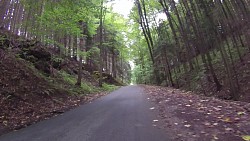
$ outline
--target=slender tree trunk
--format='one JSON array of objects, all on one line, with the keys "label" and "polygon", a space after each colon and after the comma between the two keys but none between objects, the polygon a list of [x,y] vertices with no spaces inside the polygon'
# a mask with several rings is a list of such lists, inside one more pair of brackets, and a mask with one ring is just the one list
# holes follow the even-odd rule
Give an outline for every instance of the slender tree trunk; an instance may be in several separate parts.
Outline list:
[{"label": "slender tree trunk", "polygon": [[[138,0],[136,0],[137,8],[138,8],[139,18],[139,24],[140,24],[143,31],[144,36],[147,42],[147,44],[150,55],[153,65],[153,70],[155,77],[156,82],[159,86],[160,82],[159,72],[158,69],[155,63],[155,59],[154,58],[152,48],[153,50],[154,45],[152,37],[149,26],[149,22],[148,22],[146,9],[144,0],[142,0],[142,5],[141,7],[141,2]],[[143,10],[142,8],[143,5]]]},{"label": "slender tree trunk", "polygon": [[1,28],[4,24],[4,18],[6,13],[8,9],[9,3],[10,5],[10,0],[1,0],[0,3],[0,26]]},{"label": "slender tree trunk", "polygon": [[100,73],[99,80],[99,86],[102,87],[103,81],[103,74],[102,76],[103,68],[103,59],[102,57],[103,53],[102,55],[103,51],[103,10],[104,12],[103,7],[103,2],[104,4],[103,0],[101,2],[100,17],[100,28],[99,26],[100,30],[99,32],[100,36],[100,40],[99,38],[100,42],[99,47],[100,51],[99,62],[99,75]]}]

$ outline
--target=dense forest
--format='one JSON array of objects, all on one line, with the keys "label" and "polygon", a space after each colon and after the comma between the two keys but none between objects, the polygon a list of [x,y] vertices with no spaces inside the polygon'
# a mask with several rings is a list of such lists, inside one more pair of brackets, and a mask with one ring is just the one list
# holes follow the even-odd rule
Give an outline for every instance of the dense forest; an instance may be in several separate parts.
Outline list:
[{"label": "dense forest", "polygon": [[[127,29],[125,27],[126,21],[122,16],[116,13],[114,13],[110,7],[105,6],[105,1],[98,0],[92,1],[85,1],[81,0],[73,1],[66,0],[60,1],[50,1],[44,0],[35,2],[31,0],[1,0],[0,5],[1,9],[0,14],[0,21],[1,29],[5,29],[23,38],[35,41],[55,50],[57,52],[53,56],[63,59],[69,57],[73,58],[79,62],[79,69],[84,65],[86,69],[91,71],[89,72],[99,71],[100,77],[102,77],[102,73],[106,73],[128,84],[130,80],[130,66],[128,62],[127,52],[124,36],[123,32]],[[82,72],[79,70],[78,77],[78,84],[81,83]],[[9,45],[10,48],[16,45],[11,43]],[[100,78],[100,85],[103,85]]]},{"label": "dense forest", "polygon": [[[244,91],[247,96],[249,92],[247,89],[249,80],[249,62],[250,42],[250,30],[249,26],[250,16],[250,2],[246,0],[181,0],[177,1],[173,0],[161,0],[157,1],[143,0],[135,0],[135,4],[130,15],[132,32],[130,36],[135,40],[131,44],[136,66],[134,72],[134,79],[137,83],[162,85],[194,91],[198,91],[206,95],[213,95],[219,91],[225,91],[219,97],[227,99],[232,99],[236,100],[240,98],[240,92]],[[165,14],[165,20],[159,20],[159,14]]]},{"label": "dense forest", "polygon": [[[92,73],[98,73],[100,87],[102,84],[102,75],[107,74],[125,83],[129,84],[131,80],[131,66],[130,62],[134,62],[135,67],[133,71],[132,83],[145,84],[152,84],[182,88],[188,90],[201,92],[207,95],[219,91],[224,90],[227,96],[220,96],[229,99],[239,99],[239,92],[242,88],[241,79],[241,72],[237,68],[249,64],[244,60],[250,51],[249,10],[249,2],[245,0],[232,0],[228,1],[212,0],[191,0],[187,1],[163,0],[156,1],[144,0],[135,0],[134,5],[127,20],[120,14],[113,12],[111,7],[106,5],[111,1],[96,0],[92,1],[81,1],[83,0],[71,1],[66,0],[60,1],[49,1],[43,0],[35,3],[30,0],[2,0],[1,3],[0,19],[1,29],[9,30],[10,32],[23,38],[35,41],[40,43],[55,51],[54,58],[73,58],[79,62],[79,68],[85,67],[84,68]],[[82,73],[81,69],[79,69],[77,85],[81,84]],[[9,43],[9,48],[14,47],[15,43]],[[158,18],[163,15],[166,18]]]},{"label": "dense forest", "polygon": [[128,20],[118,13],[113,12],[112,7],[103,0],[95,0],[91,1],[81,0],[41,0],[37,1],[31,0],[0,0],[0,135],[9,131],[22,128],[35,122],[63,113],[63,112],[81,104],[90,102],[123,85],[130,84],[131,78],[131,70],[129,54],[129,50],[126,37],[128,29],[126,25]]},{"label": "dense forest", "polygon": [[[163,139],[158,135],[160,127],[176,140],[220,140],[250,140],[249,116],[250,108],[250,0],[126,0],[131,6],[122,5],[130,10],[129,14],[125,15],[116,11],[114,6],[123,0],[0,0],[0,138],[16,137],[5,133],[22,128],[53,116],[61,116],[42,124],[47,125],[28,128],[26,134],[19,134],[24,138],[36,137],[42,140],[58,140],[82,140],[86,138],[96,140],[124,140],[124,135],[128,139],[154,140]],[[63,115],[67,111],[78,106],[79,108]],[[157,117],[152,111],[158,111]],[[133,86],[125,86],[131,84],[140,84]],[[40,128],[35,131],[31,128]],[[98,97],[103,97],[95,101]]]}]

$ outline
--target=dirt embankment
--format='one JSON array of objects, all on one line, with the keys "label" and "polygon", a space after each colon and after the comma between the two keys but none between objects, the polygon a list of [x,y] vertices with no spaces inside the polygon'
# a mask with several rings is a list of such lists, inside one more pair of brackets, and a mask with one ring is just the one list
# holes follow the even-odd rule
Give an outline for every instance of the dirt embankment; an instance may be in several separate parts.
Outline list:
[{"label": "dirt embankment", "polygon": [[[28,40],[12,34],[5,30],[0,29],[0,135],[26,126],[38,121],[60,114],[69,109],[80,104],[92,101],[92,100],[107,94],[104,92],[98,94],[84,95],[72,95],[68,89],[74,87],[74,84],[69,85],[58,72],[62,70],[70,75],[71,72],[73,77],[77,74],[78,64],[76,60],[68,59],[61,60],[52,58],[57,55],[53,50],[33,40]],[[94,87],[99,84],[96,81],[89,72],[83,70],[83,81]],[[79,90],[79,92],[86,94],[84,91]]]}]

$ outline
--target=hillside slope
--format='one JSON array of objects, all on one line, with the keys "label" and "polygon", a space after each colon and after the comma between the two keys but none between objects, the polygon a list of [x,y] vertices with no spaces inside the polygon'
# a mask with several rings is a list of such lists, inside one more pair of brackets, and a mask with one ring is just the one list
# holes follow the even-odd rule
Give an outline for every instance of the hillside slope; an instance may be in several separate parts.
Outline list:
[{"label": "hillside slope", "polygon": [[[215,71],[222,85],[222,89],[219,91],[216,90],[216,87],[213,81],[208,81],[204,76],[204,74],[200,73],[198,73],[195,71],[182,74],[180,78],[180,88],[186,90],[190,91],[194,91],[203,95],[208,96],[212,96],[217,97],[221,99],[231,99],[230,94],[230,90],[229,92],[230,87],[227,79],[228,79],[224,69],[223,68],[222,61],[215,57],[213,59],[215,67]],[[243,62],[239,61],[241,60],[236,61],[235,65],[239,87],[240,89],[236,92],[239,96],[239,101],[250,102],[250,94],[249,96],[250,90],[250,53],[246,52],[245,51],[243,58]]]},{"label": "hillside slope", "polygon": [[[82,103],[90,102],[94,99],[107,94],[103,91],[110,91],[116,88],[115,86],[108,84],[104,84],[102,88],[98,87],[98,82],[96,78],[86,70],[83,70],[83,78],[81,87],[76,86],[76,76],[78,72],[78,64],[76,60],[69,58],[63,59],[58,57],[58,55],[51,49],[34,40],[28,40],[12,34],[5,30],[1,29],[0,32],[0,104],[0,135],[9,131],[18,129],[24,127],[33,123],[50,117],[62,113],[67,110]],[[110,78],[110,83],[114,83],[116,81]],[[114,84],[119,84],[118,82]]]}]

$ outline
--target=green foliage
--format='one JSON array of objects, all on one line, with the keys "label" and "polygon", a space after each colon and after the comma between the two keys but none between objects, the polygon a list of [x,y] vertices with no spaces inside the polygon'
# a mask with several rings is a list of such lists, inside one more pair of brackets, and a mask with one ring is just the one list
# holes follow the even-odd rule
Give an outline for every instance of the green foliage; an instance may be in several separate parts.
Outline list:
[{"label": "green foliage", "polygon": [[60,71],[60,75],[62,76],[65,81],[72,85],[75,85],[77,81],[75,77],[63,71]]},{"label": "green foliage", "polygon": [[103,46],[112,50],[115,52],[119,52],[120,57],[125,61],[127,61],[127,62],[131,59],[130,54],[130,48],[128,47],[128,43],[129,41],[127,40],[129,33],[129,29],[127,25],[128,21],[128,20],[124,18],[124,17],[118,14],[113,12],[112,9],[109,8],[105,16],[104,27],[105,27],[105,31],[107,34],[107,38],[103,44]]},{"label": "green foliage", "polygon": [[88,52],[83,51],[79,51],[77,52],[79,56],[84,57],[88,57]]},{"label": "green foliage", "polygon": [[2,48],[4,46],[2,46],[4,42],[6,39],[6,37],[1,35],[0,36],[0,44]]},{"label": "green foliage", "polygon": [[[45,42],[50,42],[51,37],[45,36],[52,32],[63,35],[72,35],[76,36],[82,34],[82,29],[79,25],[79,20],[87,24],[88,35],[92,36],[96,34],[96,30],[98,26],[98,17],[100,0],[87,1],[83,0],[72,1],[70,0],[64,0],[55,2],[53,1],[40,1],[35,3],[31,0],[21,0],[21,3],[24,5],[25,11],[33,12],[34,16],[32,17],[33,19],[22,24],[26,25],[29,32],[35,33],[40,36],[44,36],[47,41]],[[41,9],[41,5],[44,5],[42,14],[37,9]],[[33,26],[27,26],[32,24]],[[37,26],[39,28],[33,28]],[[44,30],[38,30],[40,29],[46,29]]]},{"label": "green foliage", "polygon": [[77,81],[76,77],[67,73],[63,71],[61,71],[59,72],[65,82],[67,82],[70,86],[69,90],[73,93],[76,94],[88,94],[92,93],[97,92],[97,89],[93,86],[90,84],[85,83],[87,82],[83,82],[80,87],[75,85]]},{"label": "green foliage", "polygon": [[[77,37],[85,37],[90,38],[99,33],[100,31],[98,27],[100,26],[101,9],[103,9],[102,17],[103,19],[104,39],[103,44],[101,47],[98,43],[94,37],[95,43],[90,46],[99,46],[97,47],[92,47],[87,51],[80,51],[77,48],[77,55],[83,57],[83,59],[91,59],[95,64],[99,64],[98,59],[100,50],[97,48],[103,48],[115,53],[118,60],[119,61],[127,62],[131,59],[126,39],[128,32],[127,20],[123,16],[112,11],[112,8],[105,6],[110,0],[93,0],[89,1],[83,0],[68,0],[52,1],[42,0],[35,3],[31,0],[20,0],[24,8],[25,14],[30,20],[24,20],[21,26],[27,28],[27,33],[29,33],[36,38],[46,44],[49,45],[55,46],[60,49],[60,54],[65,53],[69,56],[69,45],[71,49],[73,44],[70,39],[74,39]],[[66,39],[66,41],[62,42],[63,39]],[[76,47],[74,44],[74,50]]]},{"label": "green foliage", "polygon": [[118,87],[119,86],[111,85],[105,83],[101,86],[104,86],[101,88],[105,91],[109,91],[110,92],[116,90]]},{"label": "green foliage", "polygon": [[132,78],[132,83],[145,84],[143,83],[151,84],[156,83],[152,80],[154,80],[153,77],[154,77],[153,72],[152,66],[151,62],[148,62],[148,61],[144,63],[148,63],[143,65],[144,66],[140,65],[135,66],[135,67],[132,73],[133,79]]},{"label": "green foliage", "polygon": [[112,91],[118,88],[117,86],[113,85],[111,85],[104,83],[102,88],[97,88],[93,86],[92,85],[85,82],[84,81],[81,85],[81,87],[75,86],[75,85],[77,81],[75,77],[63,71],[60,71],[60,75],[63,77],[64,81],[65,81],[71,85],[72,86],[69,90],[73,92],[74,93],[81,94],[85,93],[83,94],[88,94],[97,92],[102,91]]},{"label": "green foliage", "polygon": [[100,49],[96,47],[93,47],[88,50],[86,55],[88,56],[86,57],[90,57],[94,55],[98,55],[98,57],[100,53]]},{"label": "green foliage", "polygon": [[96,80],[98,80],[100,78],[100,74],[99,71],[94,71],[92,77]]},{"label": "green foliage", "polygon": [[87,94],[95,92],[95,88],[93,86],[89,85],[86,83],[82,83],[81,85],[81,89],[85,92],[83,93],[87,93]]}]

